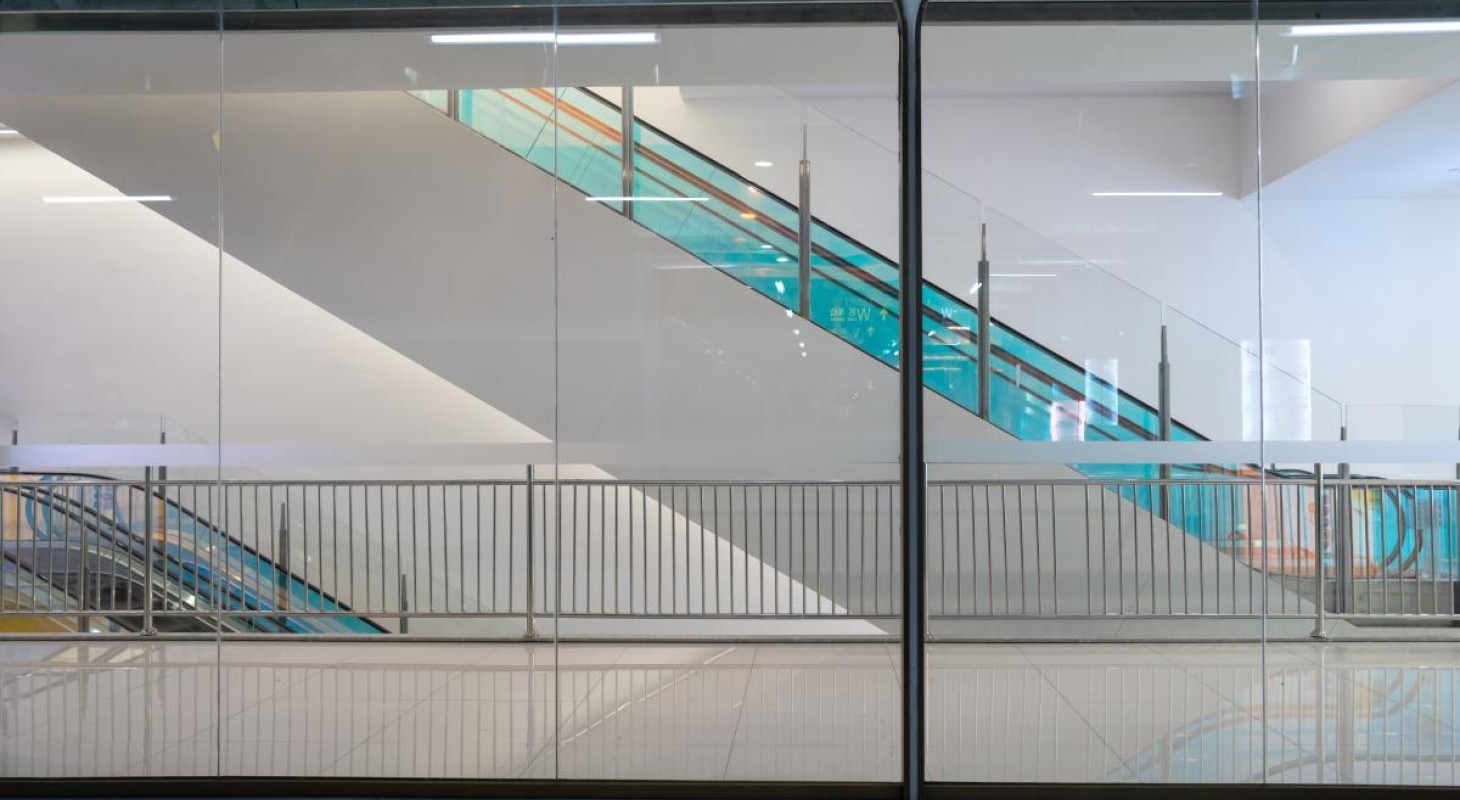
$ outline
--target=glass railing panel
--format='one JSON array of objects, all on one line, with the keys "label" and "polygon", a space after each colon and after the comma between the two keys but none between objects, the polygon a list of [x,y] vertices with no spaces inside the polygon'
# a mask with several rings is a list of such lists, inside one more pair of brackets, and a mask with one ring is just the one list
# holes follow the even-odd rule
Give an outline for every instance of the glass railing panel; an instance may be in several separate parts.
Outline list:
[{"label": "glass railing panel", "polygon": [[447,113],[449,109],[451,90],[412,90],[410,93],[443,113]]},{"label": "glass railing panel", "polygon": [[[646,125],[637,126],[635,196],[643,198],[689,198],[692,202],[639,202],[634,209],[635,221],[791,310],[798,304],[797,242],[798,216],[790,204]],[[993,351],[990,422],[1021,439],[1143,441],[1159,437],[1159,413],[1121,389],[1116,375],[1101,375],[1052,351],[998,320],[992,327]],[[588,91],[566,88],[555,106],[552,92],[525,89],[475,93],[477,118],[491,102],[494,125],[472,124],[478,131],[507,130],[511,139],[501,143],[588,194],[616,195],[622,193],[618,108]],[[897,269],[891,262],[817,221],[813,226],[812,320],[888,365],[897,364]],[[925,382],[932,389],[973,412],[977,407],[977,311],[931,283],[924,285],[924,331],[928,336]],[[561,127],[557,140],[573,139],[569,154],[552,163],[542,128],[555,116]],[[1157,470],[1149,465],[1092,467],[1090,473],[1111,477],[1153,476]],[[1200,438],[1187,427],[1173,426],[1173,439],[1193,440]],[[528,117],[515,126],[503,120]]]},{"label": "glass railing panel", "polygon": [[460,122],[484,136],[541,167],[551,163],[551,142],[544,148],[538,143],[550,131],[551,107],[544,112],[541,105],[528,92],[518,91],[510,96],[503,90],[488,89],[460,91]]}]

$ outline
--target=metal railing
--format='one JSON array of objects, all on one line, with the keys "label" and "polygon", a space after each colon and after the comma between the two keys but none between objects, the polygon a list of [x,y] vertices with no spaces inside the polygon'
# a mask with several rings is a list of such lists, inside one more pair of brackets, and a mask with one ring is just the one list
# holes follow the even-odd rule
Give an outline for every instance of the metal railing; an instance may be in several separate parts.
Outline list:
[{"label": "metal railing", "polygon": [[[386,633],[535,635],[542,619],[854,619],[883,624],[899,614],[897,486],[888,482],[629,482],[613,480],[533,480],[368,482],[154,481],[12,476],[0,485],[0,629],[7,630],[364,634]],[[1331,620],[1456,619],[1457,482],[1423,483],[1319,477],[1200,480],[1046,480],[934,481],[928,492],[929,613],[933,620],[1243,617],[1312,618],[1319,636]]]}]

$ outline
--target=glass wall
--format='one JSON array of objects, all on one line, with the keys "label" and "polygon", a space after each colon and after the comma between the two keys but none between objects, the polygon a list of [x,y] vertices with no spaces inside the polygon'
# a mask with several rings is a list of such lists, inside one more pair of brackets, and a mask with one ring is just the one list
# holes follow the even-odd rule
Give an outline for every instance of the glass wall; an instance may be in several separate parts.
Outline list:
[{"label": "glass wall", "polygon": [[[0,286],[0,371],[0,406],[7,473],[0,477],[0,628],[7,637],[54,636],[80,642],[109,634],[132,638],[147,629],[171,635],[205,634],[212,626],[185,609],[208,604],[208,546],[168,522],[167,506],[144,489],[165,479],[216,481],[220,399],[219,302],[222,274],[219,143],[220,60],[216,26],[172,35],[8,32],[0,35]],[[107,648],[6,641],[4,772],[10,775],[132,775],[140,770],[180,776],[213,775],[218,705],[198,700],[218,692],[216,670],[190,668],[213,661],[213,644],[179,640],[164,663],[149,652],[126,659],[135,667],[80,676],[71,664],[108,659]],[[166,571],[177,577],[166,585],[149,577]],[[142,699],[128,707],[101,698]]]},{"label": "glass wall", "polygon": [[[1016,19],[976,19],[962,4],[932,5],[926,33],[924,101],[926,293],[937,293],[924,346],[925,382],[944,397],[929,397],[929,600],[937,643],[928,647],[931,781],[1223,782],[1260,780],[1270,736],[1259,694],[1263,632],[1290,623],[1266,612],[1300,612],[1307,601],[1274,581],[1266,556],[1257,386],[1243,383],[1258,340],[1261,278],[1257,208],[1240,187],[1257,173],[1256,150],[1240,148],[1255,83],[1252,21],[1192,24],[1119,19],[1096,25],[1046,19],[1030,3]],[[962,318],[944,323],[931,318],[949,307]],[[943,639],[997,642],[979,647]]]},{"label": "glass wall", "polygon": [[[1343,618],[1332,624],[1334,638],[1350,636],[1354,625],[1370,632],[1400,614],[1414,620],[1416,638],[1435,638],[1435,623],[1454,614],[1456,397],[1449,370],[1432,366],[1435,345],[1448,340],[1452,315],[1440,311],[1455,291],[1453,230],[1442,222],[1455,207],[1456,173],[1447,145],[1455,133],[1456,25],[1454,19],[1378,19],[1322,20],[1273,18],[1260,27],[1262,184],[1265,281],[1263,323],[1273,366],[1310,380],[1343,404],[1343,430],[1314,422],[1314,441],[1348,438],[1340,459],[1327,454],[1303,459],[1306,470],[1320,469],[1332,479],[1321,495],[1324,517],[1333,519],[1315,554],[1326,567],[1327,608]],[[1447,785],[1455,783],[1456,741],[1447,731],[1454,715],[1449,643],[1406,644],[1404,658],[1382,663],[1312,647],[1268,661],[1268,712],[1293,745],[1270,764],[1271,781]],[[1291,379],[1269,390],[1270,414],[1277,420],[1300,423],[1309,409]],[[1274,452],[1290,449],[1282,440],[1303,438],[1275,430],[1269,432]],[[1272,460],[1299,461],[1298,451]]]},{"label": "glass wall", "polygon": [[103,14],[20,8],[0,12],[0,452],[0,773],[0,777],[233,776],[579,781],[898,783],[906,738],[898,371],[902,293],[918,298],[926,480],[926,708],[926,777],[939,783],[1454,783],[1458,389],[1448,381],[1453,100],[1455,19],[1288,19],[1261,5],[935,2],[922,27],[923,284],[905,287],[900,269],[898,39],[892,5],[562,5],[276,9],[257,3],[135,4]]},{"label": "glass wall", "polygon": [[[4,624],[8,633],[89,632],[94,644],[55,639],[5,650],[6,727],[0,773],[7,776],[184,775],[602,780],[643,779],[892,782],[898,779],[898,548],[895,208],[886,196],[867,208],[809,207],[869,180],[892,181],[896,150],[817,111],[821,99],[866,93],[877,101],[865,120],[893,124],[896,39],[891,20],[830,28],[729,17],[694,26],[648,14],[607,25],[557,8],[505,9],[480,5],[382,27],[378,10],[323,19],[250,8],[186,8],[142,34],[161,17],[39,14],[30,32],[0,35],[0,143],[10,199],[6,370],[7,465]],[[829,52],[857,53],[856,63],[828,69]],[[849,147],[874,155],[865,166],[843,158]]]}]

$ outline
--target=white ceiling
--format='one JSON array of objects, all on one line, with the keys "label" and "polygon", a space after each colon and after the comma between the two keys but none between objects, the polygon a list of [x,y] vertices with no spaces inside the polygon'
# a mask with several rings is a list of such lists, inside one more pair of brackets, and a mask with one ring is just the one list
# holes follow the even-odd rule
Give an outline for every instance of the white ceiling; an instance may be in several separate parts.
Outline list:
[{"label": "white ceiling", "polygon": [[[756,84],[894,87],[897,39],[891,26],[678,28],[663,30],[661,44],[649,47],[560,47],[556,55],[545,45],[442,46],[430,44],[426,31],[228,33],[220,50],[217,34],[0,34],[0,92],[216,92],[221,85],[233,92],[259,92],[551,85],[555,78],[563,84],[710,85]],[[1179,84],[1222,85],[1254,74],[1252,27],[1235,24],[1137,25],[947,26],[927,29],[924,76],[929,92],[1002,91],[1013,85],[1146,85],[1164,92]],[[1264,78],[1431,77],[1460,75],[1460,48],[1452,35],[1404,36],[1293,40],[1282,26],[1272,26],[1263,32]]]}]

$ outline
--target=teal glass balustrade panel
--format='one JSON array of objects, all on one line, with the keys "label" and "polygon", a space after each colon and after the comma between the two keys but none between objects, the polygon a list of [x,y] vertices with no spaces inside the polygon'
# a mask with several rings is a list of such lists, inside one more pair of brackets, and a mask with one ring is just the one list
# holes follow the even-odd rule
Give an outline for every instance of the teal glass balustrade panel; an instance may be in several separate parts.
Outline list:
[{"label": "teal glass balustrade panel", "polygon": [[[783,270],[775,265],[793,264],[797,253],[797,217],[794,207],[648,126],[640,124],[636,149],[635,196],[691,198],[709,213],[697,213],[673,203],[639,203],[635,220],[726,272],[750,268],[773,271],[780,279],[790,308],[799,290],[794,268]],[[1102,440],[1151,440],[1158,436],[1159,421],[1155,410],[1091,378],[1084,370],[996,321],[993,327],[995,364],[992,371],[1017,387],[1013,394],[993,389],[991,421],[1022,438],[1082,438]],[[476,93],[479,108],[485,94],[495,105],[493,117],[537,116],[519,128],[540,131],[530,147],[504,140],[504,144],[588,194],[622,192],[617,131],[622,125],[619,110],[586,90],[568,88],[555,95],[544,90],[502,90]],[[869,304],[896,313],[897,267],[818,221],[813,224],[813,320],[893,365],[896,341],[848,324],[833,307],[849,296],[884,295]],[[925,304],[945,318],[929,332],[939,343],[963,338],[969,345],[967,358],[976,360],[976,311],[929,284],[925,289]],[[931,387],[972,410],[976,403],[976,363],[960,364],[940,352],[928,371]],[[539,128],[555,118],[562,129],[556,139],[569,142],[568,153],[553,160]],[[816,293],[821,285],[859,283],[851,292],[832,291],[827,315],[819,314]],[[1195,440],[1197,435],[1177,425],[1173,438]],[[1146,468],[1117,470],[1128,478],[1152,472]],[[945,337],[937,328],[970,328]]]},{"label": "teal glass balustrade panel", "polygon": [[449,99],[451,94],[451,90],[412,90],[410,93],[443,113],[449,112]]},{"label": "teal glass balustrade panel", "polygon": [[[634,209],[635,221],[791,310],[798,306],[798,218],[795,207],[652,127],[636,124],[634,196],[644,199]],[[1157,411],[996,320],[991,329],[993,352],[990,421],[1020,439],[1140,441],[1159,437]],[[560,90],[514,89],[472,92],[472,126],[588,195],[615,196],[622,193],[620,109],[586,90],[569,88]],[[898,273],[895,264],[818,221],[813,221],[811,320],[886,364],[896,366]],[[977,406],[977,311],[936,286],[924,284],[925,382],[930,388],[971,411]],[[1157,468],[1147,465],[1089,465],[1089,474],[1105,477],[1155,477]],[[1173,439],[1199,440],[1194,431],[1175,425]],[[656,198],[672,198],[677,202],[650,202]]]},{"label": "teal glass balustrade panel", "polygon": [[552,115],[551,102],[544,113],[538,98],[528,92],[519,92],[509,98],[494,90],[469,90],[460,92],[460,122],[540,167],[551,168],[553,155],[551,119]]}]

